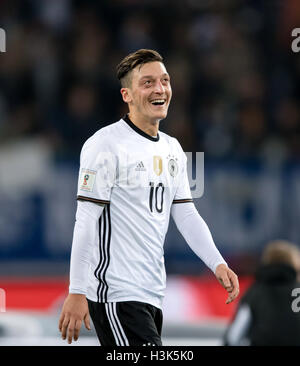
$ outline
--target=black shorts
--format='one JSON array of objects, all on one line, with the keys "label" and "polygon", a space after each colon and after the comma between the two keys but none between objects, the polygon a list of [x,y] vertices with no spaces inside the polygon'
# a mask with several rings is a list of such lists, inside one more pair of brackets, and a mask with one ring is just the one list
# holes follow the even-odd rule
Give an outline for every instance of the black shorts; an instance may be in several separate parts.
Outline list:
[{"label": "black shorts", "polygon": [[133,301],[106,303],[98,303],[87,299],[91,318],[95,327],[99,341],[101,346],[162,346],[161,335],[163,318],[161,310],[149,304]]}]

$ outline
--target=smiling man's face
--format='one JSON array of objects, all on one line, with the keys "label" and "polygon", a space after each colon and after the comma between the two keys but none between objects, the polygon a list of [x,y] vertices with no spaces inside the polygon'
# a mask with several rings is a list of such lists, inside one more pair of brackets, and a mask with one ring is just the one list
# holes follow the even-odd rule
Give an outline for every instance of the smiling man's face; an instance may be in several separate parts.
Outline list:
[{"label": "smiling man's face", "polygon": [[131,86],[128,88],[122,88],[121,91],[123,99],[129,106],[130,114],[141,120],[153,122],[166,118],[170,101],[172,96],[172,92],[170,82],[170,78],[163,63],[156,61],[138,66],[132,70],[131,81]]}]

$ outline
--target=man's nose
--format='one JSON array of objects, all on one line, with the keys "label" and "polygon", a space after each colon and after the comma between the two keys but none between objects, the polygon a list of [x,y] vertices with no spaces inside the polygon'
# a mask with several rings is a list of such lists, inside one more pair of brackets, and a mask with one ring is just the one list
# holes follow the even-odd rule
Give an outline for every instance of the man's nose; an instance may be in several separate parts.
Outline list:
[{"label": "man's nose", "polygon": [[155,85],[155,87],[154,91],[158,93],[164,93],[165,89],[162,83],[160,82],[162,81],[157,81]]}]

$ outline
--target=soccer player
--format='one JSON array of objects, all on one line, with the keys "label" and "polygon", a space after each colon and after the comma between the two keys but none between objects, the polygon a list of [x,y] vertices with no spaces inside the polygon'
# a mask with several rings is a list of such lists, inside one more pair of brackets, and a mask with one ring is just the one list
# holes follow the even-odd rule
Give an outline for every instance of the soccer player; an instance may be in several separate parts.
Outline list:
[{"label": "soccer player", "polygon": [[171,214],[179,230],[191,248],[213,272],[228,294],[227,303],[233,301],[239,293],[238,277],[228,266],[216,247],[208,227],[194,206],[187,175],[187,159],[178,141],[159,130],[159,123],[166,117],[172,94],[170,78],[160,54],[153,50],[141,49],[125,57],[117,67],[117,76],[121,83],[121,94],[124,102],[128,104],[129,112],[124,118],[99,130],[84,143],[81,153],[76,216],[71,253],[69,294],[64,303],[59,322],[62,338],[71,342],[78,339],[82,321],[89,330],[91,315],[101,346],[124,346],[161,345],[162,315],[162,304],[166,282],[163,245]]}]

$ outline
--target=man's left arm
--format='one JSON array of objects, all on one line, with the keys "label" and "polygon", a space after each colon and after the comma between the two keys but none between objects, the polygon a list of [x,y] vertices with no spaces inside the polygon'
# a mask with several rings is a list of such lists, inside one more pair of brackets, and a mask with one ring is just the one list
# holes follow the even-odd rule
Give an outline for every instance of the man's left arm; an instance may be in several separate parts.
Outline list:
[{"label": "man's left arm", "polygon": [[171,214],[178,229],[188,244],[195,253],[213,272],[220,283],[226,290],[228,293],[228,297],[225,304],[227,304],[233,301],[239,294],[239,284],[237,275],[230,269],[217,248],[214,242],[210,231],[207,225],[203,219],[199,214],[193,202],[187,202],[183,203],[173,204],[171,210]]}]

